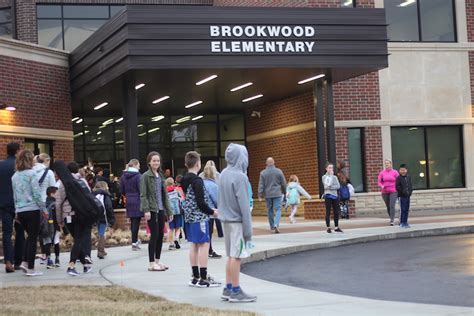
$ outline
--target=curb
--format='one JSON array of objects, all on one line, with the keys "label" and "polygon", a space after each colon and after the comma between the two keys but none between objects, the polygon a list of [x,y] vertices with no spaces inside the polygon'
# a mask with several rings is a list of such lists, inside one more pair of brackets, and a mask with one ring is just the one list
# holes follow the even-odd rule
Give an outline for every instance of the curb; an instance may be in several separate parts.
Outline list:
[{"label": "curb", "polygon": [[306,244],[281,248],[262,251],[253,253],[249,258],[242,259],[242,264],[246,264],[259,261],[263,261],[272,258],[285,255],[308,251],[342,246],[363,243],[378,241],[398,239],[448,235],[474,233],[474,225],[468,225],[464,226],[448,227],[439,228],[421,229],[413,231],[405,231],[382,234],[369,236],[349,238],[347,239],[324,242],[311,244]]}]

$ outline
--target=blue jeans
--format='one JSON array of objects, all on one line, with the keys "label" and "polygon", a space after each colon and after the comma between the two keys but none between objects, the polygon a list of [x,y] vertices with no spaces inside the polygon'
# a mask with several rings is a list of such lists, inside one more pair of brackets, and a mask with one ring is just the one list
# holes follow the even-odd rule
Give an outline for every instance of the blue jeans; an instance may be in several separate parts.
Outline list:
[{"label": "blue jeans", "polygon": [[99,236],[101,237],[105,236],[105,234],[107,226],[105,223],[99,223],[97,224],[98,232]]},{"label": "blue jeans", "polygon": [[408,220],[408,216],[410,205],[410,197],[400,197],[400,206],[401,210],[400,219],[400,224],[407,224]]},{"label": "blue jeans", "polygon": [[[23,260],[24,245],[25,241],[24,232],[23,226],[15,221],[15,210],[7,208],[0,208],[0,214],[2,218],[2,228],[3,234],[2,238],[4,254],[5,261],[8,261],[16,265],[20,265]],[[13,230],[15,228],[15,246],[13,246],[12,240]]]},{"label": "blue jeans", "polygon": [[268,217],[269,223],[271,229],[279,227],[281,215],[282,199],[282,197],[277,197],[273,198],[266,198],[267,210]]}]

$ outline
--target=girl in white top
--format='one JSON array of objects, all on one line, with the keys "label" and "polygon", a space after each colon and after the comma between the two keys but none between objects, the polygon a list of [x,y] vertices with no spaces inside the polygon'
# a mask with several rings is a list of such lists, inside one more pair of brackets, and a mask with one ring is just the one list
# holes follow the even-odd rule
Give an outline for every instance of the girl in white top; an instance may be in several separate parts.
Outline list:
[{"label": "girl in white top", "polygon": [[297,212],[299,204],[301,203],[300,198],[301,195],[305,196],[309,200],[311,200],[311,196],[307,192],[299,183],[298,177],[295,175],[291,175],[288,183],[286,195],[287,203],[292,209],[291,215],[289,217],[291,224],[296,223],[295,216]]}]

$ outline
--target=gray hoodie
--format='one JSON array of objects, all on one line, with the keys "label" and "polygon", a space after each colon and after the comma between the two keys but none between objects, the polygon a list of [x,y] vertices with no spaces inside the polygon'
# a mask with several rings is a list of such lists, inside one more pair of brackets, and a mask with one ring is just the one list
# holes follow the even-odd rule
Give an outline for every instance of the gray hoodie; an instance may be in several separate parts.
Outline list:
[{"label": "gray hoodie", "polygon": [[241,145],[231,143],[227,148],[225,152],[225,158],[227,162],[227,166],[220,175],[218,186],[218,196],[219,218],[224,222],[231,222],[242,223],[243,229],[243,236],[245,241],[250,241],[252,237],[252,223],[249,198],[248,185],[249,181],[246,172],[248,165],[248,153],[246,147]]},{"label": "gray hoodie", "polygon": [[330,175],[326,173],[327,174],[323,175],[322,180],[324,187],[324,195],[329,194],[331,194],[335,196],[338,196],[338,191],[337,191],[340,187],[340,185],[338,179],[336,175]]}]

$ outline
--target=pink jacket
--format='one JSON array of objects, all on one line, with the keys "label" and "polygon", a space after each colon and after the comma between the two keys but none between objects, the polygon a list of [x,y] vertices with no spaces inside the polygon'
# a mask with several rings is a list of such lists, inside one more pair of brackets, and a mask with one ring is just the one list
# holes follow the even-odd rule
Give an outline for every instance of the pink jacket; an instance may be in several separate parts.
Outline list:
[{"label": "pink jacket", "polygon": [[384,169],[379,173],[378,178],[378,185],[381,189],[383,194],[384,193],[392,193],[397,192],[396,189],[396,180],[399,175],[399,174],[396,170],[392,169]]}]

